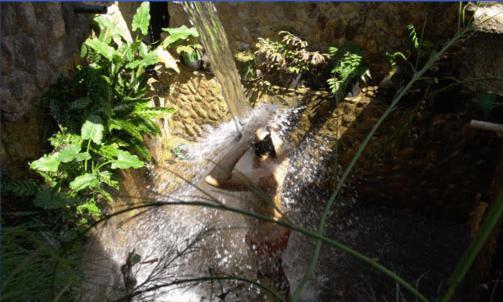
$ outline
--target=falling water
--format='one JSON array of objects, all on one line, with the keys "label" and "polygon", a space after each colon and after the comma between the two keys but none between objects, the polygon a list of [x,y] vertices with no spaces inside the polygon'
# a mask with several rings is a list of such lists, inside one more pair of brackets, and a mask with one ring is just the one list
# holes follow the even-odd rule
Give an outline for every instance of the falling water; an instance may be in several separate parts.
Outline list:
[{"label": "falling water", "polygon": [[200,39],[206,52],[210,64],[210,68],[222,87],[222,94],[227,103],[234,120],[236,127],[239,132],[244,119],[250,111],[250,106],[245,96],[238,72],[230,50],[225,32],[217,14],[216,8],[212,2],[184,2],[183,6],[188,15],[192,23],[197,29],[200,35]]}]

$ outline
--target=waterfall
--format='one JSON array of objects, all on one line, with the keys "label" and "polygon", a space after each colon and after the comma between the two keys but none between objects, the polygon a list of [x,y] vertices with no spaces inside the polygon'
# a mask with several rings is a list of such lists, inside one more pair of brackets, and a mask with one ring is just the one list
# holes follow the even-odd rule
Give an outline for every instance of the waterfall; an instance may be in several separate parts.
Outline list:
[{"label": "waterfall", "polygon": [[210,65],[211,70],[221,85],[223,96],[228,105],[229,110],[234,120],[238,133],[243,125],[243,120],[249,113],[251,108],[248,101],[245,96],[236,65],[229,47],[227,38],[221,22],[218,17],[216,8],[212,2],[183,2],[183,6],[190,19],[191,23],[195,26],[199,33],[201,42],[206,52]]}]

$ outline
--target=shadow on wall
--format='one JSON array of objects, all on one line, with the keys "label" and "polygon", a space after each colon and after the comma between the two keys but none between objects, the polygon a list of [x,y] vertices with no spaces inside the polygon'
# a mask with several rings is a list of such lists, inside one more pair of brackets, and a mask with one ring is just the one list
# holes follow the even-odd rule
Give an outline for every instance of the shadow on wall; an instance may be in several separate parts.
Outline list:
[{"label": "shadow on wall", "polygon": [[2,142],[0,150],[0,156],[5,168],[9,170],[11,176],[15,176],[26,172],[27,167],[26,162],[38,157],[45,142],[44,133],[44,114],[41,110],[40,98],[43,92],[57,79],[60,74],[65,72],[75,65],[81,44],[91,32],[91,15],[75,14],[74,9],[79,3],[1,3],[1,34],[2,86],[0,91],[2,124]]}]

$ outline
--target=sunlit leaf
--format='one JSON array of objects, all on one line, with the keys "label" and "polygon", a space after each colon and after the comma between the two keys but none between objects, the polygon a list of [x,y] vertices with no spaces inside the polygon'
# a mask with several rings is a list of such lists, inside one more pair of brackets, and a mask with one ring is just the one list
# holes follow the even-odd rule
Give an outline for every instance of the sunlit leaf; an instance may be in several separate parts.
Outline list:
[{"label": "sunlit leaf", "polygon": [[146,67],[157,64],[159,61],[160,63],[160,58],[156,53],[152,52],[148,52],[143,58],[140,63],[141,66],[145,68]]},{"label": "sunlit leaf", "polygon": [[134,30],[135,32],[138,28],[142,34],[145,35],[147,34],[150,20],[150,7],[149,2],[143,2],[138,8],[135,15],[133,17],[132,24],[131,24],[133,32]]},{"label": "sunlit leaf", "polygon": [[102,143],[104,127],[102,123],[102,119],[99,116],[91,114],[84,123],[81,129],[81,135],[84,140],[91,140],[98,145]]},{"label": "sunlit leaf", "polygon": [[82,152],[84,153],[80,153],[75,156],[76,161],[82,161],[91,159],[91,155],[87,152]]},{"label": "sunlit leaf", "polygon": [[133,155],[127,151],[119,150],[117,160],[113,161],[111,167],[113,169],[123,169],[136,168],[140,168],[144,166],[144,162],[139,159],[136,155]]},{"label": "sunlit leaf", "polygon": [[34,170],[45,172],[57,172],[60,162],[57,157],[51,154],[52,155],[45,155],[41,158],[35,161],[34,161],[30,164],[30,168]]},{"label": "sunlit leaf", "polygon": [[95,200],[93,199],[89,199],[88,201],[77,207],[77,211],[82,214],[87,213],[88,213],[94,216],[97,216],[101,214],[101,210],[100,209],[97,205]]},{"label": "sunlit leaf", "polygon": [[81,148],[79,145],[72,144],[67,146],[59,152],[57,157],[61,162],[66,163],[73,161],[79,153]]},{"label": "sunlit leaf", "polygon": [[95,38],[90,38],[86,40],[85,44],[94,50],[99,54],[103,56],[109,60],[112,60],[115,53],[115,52],[114,48],[113,48],[107,44]]},{"label": "sunlit leaf", "polygon": [[198,37],[199,35],[195,27],[192,27],[188,28],[187,26],[183,25],[182,26],[175,28],[164,28],[161,30],[168,32],[170,35],[162,42],[162,46],[165,48],[169,47],[172,44],[178,41],[187,39],[190,37]]},{"label": "sunlit leaf", "polygon": [[108,171],[102,171],[104,172],[100,172],[99,175],[100,181],[116,189],[118,188],[119,181],[118,183],[118,181],[114,179],[112,172]]},{"label": "sunlit leaf", "polygon": [[87,173],[76,177],[69,185],[72,190],[76,192],[78,192],[82,190],[87,188],[91,188],[95,187],[99,184],[99,180],[95,174]]},{"label": "sunlit leaf", "polygon": [[170,53],[166,50],[159,46],[154,50],[154,54],[158,56],[159,60],[158,62],[162,63],[166,68],[171,69],[179,73],[179,69],[177,63],[177,62]]}]

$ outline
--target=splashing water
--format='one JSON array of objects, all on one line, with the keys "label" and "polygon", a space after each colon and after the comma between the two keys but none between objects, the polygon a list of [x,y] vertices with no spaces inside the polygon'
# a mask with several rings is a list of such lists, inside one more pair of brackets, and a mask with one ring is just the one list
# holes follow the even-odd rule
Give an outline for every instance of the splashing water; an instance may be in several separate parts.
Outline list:
[{"label": "splashing water", "polygon": [[212,2],[182,2],[184,9],[189,16],[191,23],[195,26],[199,33],[201,42],[203,45],[210,63],[210,67],[213,73],[221,85],[223,97],[227,103],[234,120],[237,131],[240,132],[241,125],[243,125],[243,119],[250,113],[250,105],[245,96],[238,72],[231,52],[225,32],[217,14],[216,8]]}]

